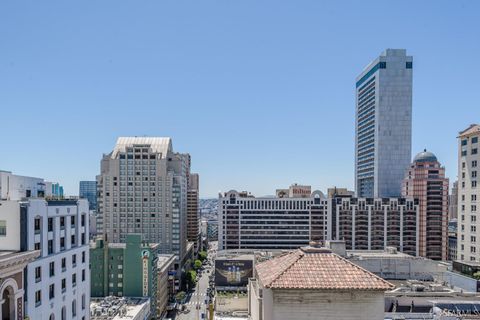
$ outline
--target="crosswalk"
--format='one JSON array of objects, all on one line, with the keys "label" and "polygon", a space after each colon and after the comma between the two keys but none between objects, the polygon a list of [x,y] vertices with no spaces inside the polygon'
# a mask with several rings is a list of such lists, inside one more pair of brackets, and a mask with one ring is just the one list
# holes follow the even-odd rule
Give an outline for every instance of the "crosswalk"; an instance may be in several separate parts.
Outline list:
[{"label": "crosswalk", "polygon": [[208,295],[205,293],[193,292],[191,296],[194,297],[194,296],[205,297]]}]

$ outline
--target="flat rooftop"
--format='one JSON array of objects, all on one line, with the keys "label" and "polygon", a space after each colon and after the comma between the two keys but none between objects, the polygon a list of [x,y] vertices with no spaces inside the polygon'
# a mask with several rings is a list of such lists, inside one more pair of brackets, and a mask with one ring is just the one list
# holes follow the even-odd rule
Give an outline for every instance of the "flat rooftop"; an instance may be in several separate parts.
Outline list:
[{"label": "flat rooftop", "polygon": [[91,320],[129,320],[134,319],[143,312],[150,310],[150,302],[149,298],[137,298],[115,297],[109,296],[111,297],[99,298],[92,298],[90,304]]}]

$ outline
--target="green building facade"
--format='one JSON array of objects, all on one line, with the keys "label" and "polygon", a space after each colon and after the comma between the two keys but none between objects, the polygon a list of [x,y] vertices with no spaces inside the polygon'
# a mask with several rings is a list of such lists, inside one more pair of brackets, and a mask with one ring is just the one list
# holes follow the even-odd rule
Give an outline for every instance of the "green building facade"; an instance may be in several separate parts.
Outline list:
[{"label": "green building facade", "polygon": [[106,244],[104,240],[98,240],[90,245],[91,281],[91,297],[119,296],[132,297],[150,297],[151,309],[152,318],[156,313],[157,295],[157,262],[158,244],[149,244],[141,241],[141,235],[137,234],[127,235],[125,243],[110,243]]}]

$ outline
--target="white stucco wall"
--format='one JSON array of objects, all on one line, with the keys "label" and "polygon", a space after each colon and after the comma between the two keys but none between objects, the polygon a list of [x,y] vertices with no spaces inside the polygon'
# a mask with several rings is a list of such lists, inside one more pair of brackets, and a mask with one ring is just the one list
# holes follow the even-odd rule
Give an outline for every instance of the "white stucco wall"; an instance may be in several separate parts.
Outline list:
[{"label": "white stucco wall", "polygon": [[6,225],[6,236],[0,236],[0,250],[8,250],[19,251],[20,249],[20,207],[18,201],[0,201],[0,220],[5,221]]}]

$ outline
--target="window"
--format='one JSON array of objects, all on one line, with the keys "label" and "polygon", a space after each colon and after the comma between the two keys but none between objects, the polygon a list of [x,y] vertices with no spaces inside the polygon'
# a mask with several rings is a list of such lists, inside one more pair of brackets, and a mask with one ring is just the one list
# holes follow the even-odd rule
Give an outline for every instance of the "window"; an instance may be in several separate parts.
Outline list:
[{"label": "window", "polygon": [[85,233],[82,233],[81,236],[81,244],[84,245],[85,245]]},{"label": "window", "polygon": [[38,242],[34,244],[34,250],[40,250],[41,248],[40,243]]},{"label": "window", "polygon": [[72,303],[72,317],[76,317],[76,300],[73,300]]},{"label": "window", "polygon": [[64,272],[66,269],[66,258],[62,258],[61,263],[62,272]]},{"label": "window", "polygon": [[76,277],[76,273],[75,273],[73,274],[72,275],[72,286],[75,287],[76,287],[76,282],[77,284]]},{"label": "window", "polygon": [[462,179],[465,179],[466,175],[466,173],[464,172],[462,172]]},{"label": "window", "polygon": [[55,289],[54,284],[51,284],[49,287],[49,299],[53,299],[55,296]]},{"label": "window", "polygon": [[478,154],[478,150],[479,149],[475,148],[471,150],[471,154],[473,155]]},{"label": "window", "polygon": [[40,304],[41,306],[41,290],[39,290],[35,292],[35,305],[37,308]]},{"label": "window", "polygon": [[53,252],[53,240],[48,240],[48,254],[52,254]]},{"label": "window", "polygon": [[472,188],[476,188],[477,186],[477,181],[473,181],[471,182]]},{"label": "window", "polygon": [[76,254],[75,254],[73,255],[72,256],[72,266],[75,267],[76,266],[76,262],[77,258],[76,260]]},{"label": "window", "polygon": [[55,275],[55,267],[54,262],[50,262],[49,267],[49,276],[52,277]]},{"label": "window", "polygon": [[48,218],[48,232],[49,232],[53,231],[53,218]]},{"label": "window", "polygon": [[35,282],[37,282],[41,281],[41,267],[39,266],[35,268]]},{"label": "window", "polygon": [[478,137],[472,137],[471,142],[472,144],[477,143],[478,143]]},{"label": "window", "polygon": [[76,244],[76,240],[75,235],[71,235],[71,246],[75,246]]},{"label": "window", "polygon": [[466,156],[467,155],[467,151],[465,150],[464,150],[461,152],[461,156]]},{"label": "window", "polygon": [[71,216],[71,227],[74,228],[75,226],[75,216]]},{"label": "window", "polygon": [[4,220],[0,220],[0,236],[6,236],[6,221]]},{"label": "window", "polygon": [[379,68],[382,69],[386,69],[386,62],[380,62],[379,64]]},{"label": "window", "polygon": [[60,217],[60,228],[63,229],[65,228],[65,217]]},{"label": "window", "polygon": [[86,302],[85,294],[83,294],[81,298],[81,304],[82,310],[85,310]]},{"label": "window", "polygon": [[462,162],[462,169],[465,169],[466,165],[466,163],[464,162]]},{"label": "window", "polygon": [[63,294],[66,290],[66,280],[64,277],[61,281],[61,286],[62,292]]},{"label": "window", "polygon": [[412,69],[413,65],[413,62],[406,62],[406,69]]},{"label": "window", "polygon": [[84,282],[86,277],[85,276],[85,269],[83,269],[82,272],[82,282]]},{"label": "window", "polygon": [[84,250],[82,253],[82,263],[85,263],[86,259],[86,254]]},{"label": "window", "polygon": [[461,145],[464,146],[466,146],[468,142],[467,139],[465,139],[461,141]]},{"label": "window", "polygon": [[61,251],[65,250],[65,239],[66,238],[62,237],[60,239],[60,249]]},{"label": "window", "polygon": [[473,168],[477,167],[477,160],[473,160],[472,162],[472,166]]},{"label": "window", "polygon": [[472,194],[471,197],[471,201],[476,201],[477,197],[476,198],[476,194]]},{"label": "window", "polygon": [[477,171],[472,171],[472,178],[476,178],[477,176]]},{"label": "window", "polygon": [[35,218],[34,221],[34,228],[35,234],[39,234],[40,232],[40,218]]}]

